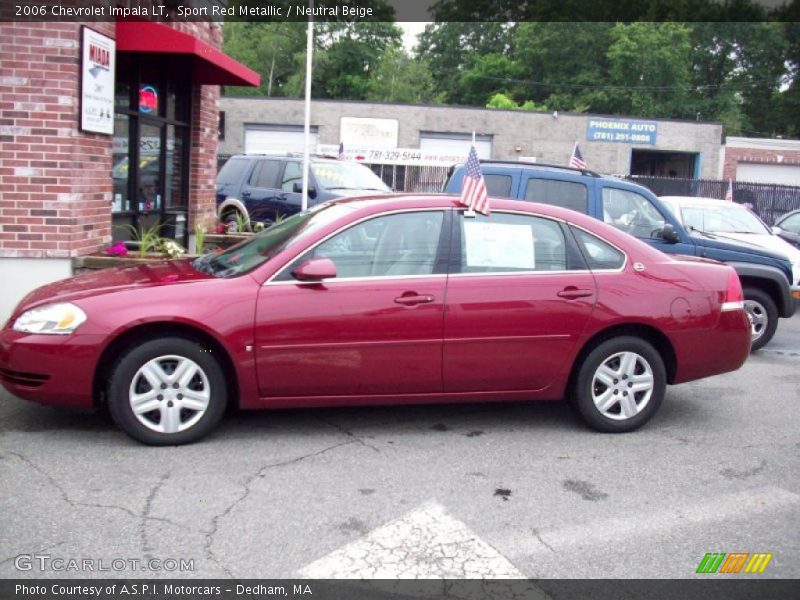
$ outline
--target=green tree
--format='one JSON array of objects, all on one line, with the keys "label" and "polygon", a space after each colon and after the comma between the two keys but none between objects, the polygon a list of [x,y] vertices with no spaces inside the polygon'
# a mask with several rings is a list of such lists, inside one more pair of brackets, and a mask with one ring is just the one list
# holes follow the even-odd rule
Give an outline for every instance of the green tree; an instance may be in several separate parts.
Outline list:
[{"label": "green tree", "polygon": [[516,63],[506,55],[494,53],[478,56],[473,65],[462,74],[458,83],[461,97],[464,103],[471,105],[483,105],[494,94],[500,91],[508,92],[514,88],[514,82],[519,73]]},{"label": "green tree", "polygon": [[616,24],[611,32],[612,42],[607,54],[609,62],[609,82],[613,86],[609,92],[613,112],[648,117],[692,117],[687,101],[690,89],[691,48],[690,37],[691,30],[684,25],[676,23],[646,23]]},{"label": "green tree", "polygon": [[391,47],[384,51],[380,61],[372,73],[368,83],[366,99],[380,101],[419,104],[440,102],[442,95],[436,92],[434,82],[427,63],[423,60],[415,60],[409,56],[400,48]]},{"label": "green tree", "polygon": [[225,94],[278,96],[285,95],[284,87],[289,78],[296,70],[294,55],[305,47],[305,24],[292,22],[226,22],[223,27],[223,50],[234,58],[262,75],[260,88],[229,86],[225,88]]},{"label": "green tree", "polygon": [[520,23],[514,34],[514,59],[521,80],[515,86],[515,94],[519,97],[531,98],[539,102],[544,102],[552,109],[567,111],[590,107],[594,112],[606,112],[610,110],[607,86],[609,78],[607,52],[610,45],[613,23]]},{"label": "green tree", "polygon": [[[460,85],[462,75],[474,67],[477,59],[488,54],[504,55],[509,53],[513,29],[513,24],[493,22],[438,22],[427,25],[419,37],[419,41],[415,49],[415,56],[419,59],[427,60],[438,91],[443,93],[446,101],[453,104],[467,103],[464,92]],[[482,105],[485,101],[485,97],[478,103]]]}]

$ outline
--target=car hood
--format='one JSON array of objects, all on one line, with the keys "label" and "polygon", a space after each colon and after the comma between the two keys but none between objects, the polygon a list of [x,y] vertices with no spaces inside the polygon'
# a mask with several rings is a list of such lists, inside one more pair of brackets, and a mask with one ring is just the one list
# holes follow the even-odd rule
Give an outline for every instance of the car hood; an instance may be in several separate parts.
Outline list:
[{"label": "car hood", "polygon": [[800,263],[800,250],[790,244],[776,235],[768,234],[749,234],[726,233],[722,234],[714,234],[729,239],[754,245],[784,256],[788,257],[792,263]]},{"label": "car hood", "polygon": [[706,247],[745,253],[756,254],[785,261],[789,261],[788,255],[783,251],[776,251],[763,246],[748,238],[757,236],[746,235],[734,237],[735,234],[716,234],[705,232],[692,232],[691,234],[694,241],[698,244]]},{"label": "car hood", "polygon": [[149,263],[134,266],[110,268],[90,272],[42,286],[30,293],[19,303],[15,314],[42,304],[53,302],[66,302],[75,301],[88,296],[95,296],[132,288],[182,284],[205,279],[214,279],[214,277],[195,270],[188,259],[183,259]]}]

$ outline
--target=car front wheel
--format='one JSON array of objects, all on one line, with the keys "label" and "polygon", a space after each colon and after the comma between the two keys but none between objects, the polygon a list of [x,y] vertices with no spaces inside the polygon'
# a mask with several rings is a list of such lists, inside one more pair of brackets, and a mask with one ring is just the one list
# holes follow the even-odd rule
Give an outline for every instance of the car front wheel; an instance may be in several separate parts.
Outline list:
[{"label": "car front wheel", "polygon": [[772,338],[776,332],[778,320],[778,311],[775,303],[769,295],[759,289],[753,288],[744,288],[743,292],[744,298],[744,307],[751,325],[751,351],[755,351],[765,346]]},{"label": "car front wheel", "polygon": [[646,423],[657,411],[663,399],[666,388],[666,373],[662,357],[651,344],[637,337],[624,336],[605,341],[591,351],[581,365],[577,376],[574,399],[579,412],[585,422],[594,429],[604,432],[626,432],[634,430]]},{"label": "car front wheel", "polygon": [[147,341],[129,351],[120,358],[112,369],[109,387],[109,407],[112,417],[119,427],[136,440],[151,445],[177,445],[193,442],[204,436],[217,424],[224,412],[227,398],[224,373],[211,352],[198,342],[176,337],[170,337]]}]

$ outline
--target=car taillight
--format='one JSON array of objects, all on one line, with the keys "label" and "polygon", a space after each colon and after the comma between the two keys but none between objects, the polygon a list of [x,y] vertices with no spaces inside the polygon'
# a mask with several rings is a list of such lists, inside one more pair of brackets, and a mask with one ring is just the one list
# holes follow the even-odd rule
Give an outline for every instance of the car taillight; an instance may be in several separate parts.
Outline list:
[{"label": "car taillight", "polygon": [[740,280],[737,273],[735,271],[731,270],[728,276],[727,284],[724,298],[720,310],[725,311],[739,310],[744,308],[744,301],[743,292]]}]

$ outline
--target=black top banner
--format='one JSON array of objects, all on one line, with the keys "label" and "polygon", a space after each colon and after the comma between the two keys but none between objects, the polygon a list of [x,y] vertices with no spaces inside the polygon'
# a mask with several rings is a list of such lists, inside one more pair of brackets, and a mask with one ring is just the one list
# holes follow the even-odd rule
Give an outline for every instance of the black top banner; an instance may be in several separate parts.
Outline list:
[{"label": "black top banner", "polygon": [[635,21],[718,22],[800,21],[800,0],[491,0],[315,0],[135,0],[0,0],[0,21],[111,21],[144,20],[168,22],[195,21],[205,22],[216,21],[313,21],[482,22],[521,22],[525,21],[562,22],[631,22]]}]

